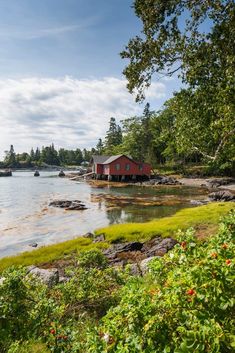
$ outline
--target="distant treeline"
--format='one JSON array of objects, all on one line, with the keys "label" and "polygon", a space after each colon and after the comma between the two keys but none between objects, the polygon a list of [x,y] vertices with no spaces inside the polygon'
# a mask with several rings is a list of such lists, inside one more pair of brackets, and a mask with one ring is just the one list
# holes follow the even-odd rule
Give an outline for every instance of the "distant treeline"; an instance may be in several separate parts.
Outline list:
[{"label": "distant treeline", "polygon": [[95,149],[88,150],[84,149],[82,150],[78,148],[75,150],[69,150],[62,148],[58,150],[55,149],[54,144],[50,144],[52,145],[40,148],[31,149],[30,153],[25,152],[21,153],[16,153],[14,149],[13,145],[11,145],[9,151],[5,151],[5,156],[4,160],[0,163],[0,167],[5,168],[30,168],[36,166],[40,167],[46,164],[59,166],[74,165],[78,166],[85,162],[89,162],[93,153],[95,153]]}]

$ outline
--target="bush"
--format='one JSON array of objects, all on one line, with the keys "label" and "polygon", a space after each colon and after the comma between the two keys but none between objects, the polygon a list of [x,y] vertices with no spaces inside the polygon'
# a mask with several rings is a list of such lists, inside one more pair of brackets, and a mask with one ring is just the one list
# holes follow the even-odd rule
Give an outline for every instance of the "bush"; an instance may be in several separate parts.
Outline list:
[{"label": "bush", "polygon": [[217,236],[203,243],[197,243],[192,230],[178,235],[181,243],[165,256],[150,262],[150,274],[143,279],[139,278],[132,278],[121,292],[122,299],[119,305],[111,309],[103,319],[102,325],[97,328],[97,334],[88,337],[86,352],[91,352],[88,347],[93,347],[93,352],[112,352],[119,353],[124,352],[161,353],[165,352],[176,353],[233,352],[235,348],[235,320],[234,316],[235,302],[234,272],[235,264],[235,216],[233,212],[223,223]]}]

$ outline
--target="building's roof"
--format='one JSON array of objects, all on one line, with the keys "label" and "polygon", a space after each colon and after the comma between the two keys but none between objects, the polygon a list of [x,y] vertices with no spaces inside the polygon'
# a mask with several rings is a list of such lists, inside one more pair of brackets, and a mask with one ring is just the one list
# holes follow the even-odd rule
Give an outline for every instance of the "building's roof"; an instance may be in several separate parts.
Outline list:
[{"label": "building's roof", "polygon": [[97,155],[93,155],[92,157],[94,165],[95,164],[102,164],[112,156]]},{"label": "building's roof", "polygon": [[114,155],[116,156],[111,156],[106,160],[102,163],[104,164],[109,164],[121,157],[124,155]]},{"label": "building's roof", "polygon": [[109,164],[113,162],[123,156],[127,157],[129,159],[133,162],[137,164],[139,164],[129,156],[123,155],[125,154],[121,154],[119,155],[110,156],[98,155],[93,155],[92,157],[94,165],[95,164]]}]

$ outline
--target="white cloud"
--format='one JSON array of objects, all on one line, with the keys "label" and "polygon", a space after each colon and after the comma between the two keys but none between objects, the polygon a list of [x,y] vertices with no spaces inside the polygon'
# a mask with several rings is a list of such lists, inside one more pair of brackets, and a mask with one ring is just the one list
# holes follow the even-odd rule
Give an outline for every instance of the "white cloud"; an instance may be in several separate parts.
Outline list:
[{"label": "white cloud", "polygon": [[[58,147],[72,148],[81,147],[90,147],[95,145],[99,137],[103,137],[108,126],[108,122],[111,116],[115,117],[119,120],[142,113],[143,107],[134,102],[134,98],[127,91],[125,87],[125,81],[117,78],[109,77],[99,80],[95,79],[79,80],[71,77],[57,78],[59,79],[31,77],[33,78],[11,79],[4,79],[0,80],[0,103],[1,107],[0,120],[0,154],[9,147],[10,143],[14,145],[16,150],[20,152],[28,150],[32,147],[46,145],[52,142]],[[162,83],[153,83],[148,93],[147,98],[155,100],[165,98],[165,85]]]}]

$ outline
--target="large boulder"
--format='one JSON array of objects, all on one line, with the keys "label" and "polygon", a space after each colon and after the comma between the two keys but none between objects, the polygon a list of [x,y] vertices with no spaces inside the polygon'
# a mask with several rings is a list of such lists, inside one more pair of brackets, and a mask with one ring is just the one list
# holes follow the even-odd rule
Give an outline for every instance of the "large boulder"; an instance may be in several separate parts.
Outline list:
[{"label": "large boulder", "polygon": [[177,243],[177,242],[175,239],[171,238],[166,238],[162,239],[161,237],[157,237],[150,241],[145,243],[143,248],[142,251],[144,251],[147,257],[158,256],[162,256],[174,247]]},{"label": "large boulder", "polygon": [[206,179],[207,185],[212,188],[218,188],[220,186],[227,185],[233,182],[235,182],[235,179],[231,178],[213,178],[211,179]]},{"label": "large boulder", "polygon": [[214,192],[209,194],[208,196],[211,201],[225,201],[223,202],[230,201],[235,201],[235,195],[233,194],[229,191],[222,190],[220,191]]},{"label": "large boulder", "polygon": [[136,252],[141,250],[143,246],[143,243],[137,242],[128,242],[130,243],[125,243],[115,244],[110,248],[105,251],[104,250],[104,255],[107,257],[110,262],[114,262],[119,261],[120,257],[120,254],[132,252]]},{"label": "large boulder", "polygon": [[42,269],[35,266],[30,266],[28,269],[28,273],[37,277],[45,284],[50,288],[59,283],[59,273],[58,269],[54,268],[46,269]]},{"label": "large boulder", "polygon": [[149,270],[149,264],[152,260],[157,258],[156,256],[152,256],[150,257],[149,257],[141,261],[139,267],[142,275],[143,274],[144,274],[148,272]]}]

